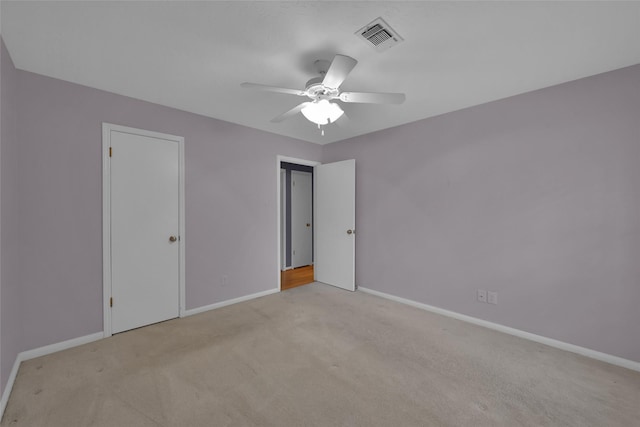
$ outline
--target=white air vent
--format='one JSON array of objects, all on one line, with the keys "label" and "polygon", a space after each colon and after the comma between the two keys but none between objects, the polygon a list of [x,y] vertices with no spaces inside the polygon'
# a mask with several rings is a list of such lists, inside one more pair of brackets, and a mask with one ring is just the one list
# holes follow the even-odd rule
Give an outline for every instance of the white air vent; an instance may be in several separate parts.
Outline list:
[{"label": "white air vent", "polygon": [[387,49],[405,40],[400,36],[381,18],[378,18],[356,32],[355,34],[369,45],[379,52]]}]

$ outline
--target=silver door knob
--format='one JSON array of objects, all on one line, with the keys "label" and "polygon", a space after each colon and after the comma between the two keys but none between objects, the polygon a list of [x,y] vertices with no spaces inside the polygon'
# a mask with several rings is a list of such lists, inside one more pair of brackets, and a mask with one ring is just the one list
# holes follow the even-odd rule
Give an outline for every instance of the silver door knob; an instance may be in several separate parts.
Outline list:
[{"label": "silver door knob", "polygon": [[354,233],[354,230],[349,229],[348,231],[347,229],[347,234],[350,235]]},{"label": "silver door knob", "polygon": [[170,236],[169,239],[170,243],[171,241],[172,243],[177,241],[177,237],[175,236]]}]

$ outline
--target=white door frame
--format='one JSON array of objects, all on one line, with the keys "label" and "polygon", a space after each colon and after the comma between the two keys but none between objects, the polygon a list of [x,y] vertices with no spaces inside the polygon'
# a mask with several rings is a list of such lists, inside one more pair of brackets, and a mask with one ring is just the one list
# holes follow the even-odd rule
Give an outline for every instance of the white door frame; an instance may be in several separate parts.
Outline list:
[{"label": "white door frame", "polygon": [[185,315],[185,203],[184,154],[184,141],[183,137],[117,125],[108,123],[102,123],[102,162],[103,176],[102,180],[103,202],[103,331],[104,338],[112,335],[110,298],[112,294],[111,283],[111,207],[110,199],[111,189],[110,183],[111,177],[109,155],[111,143],[111,131],[115,131],[177,142],[179,149],[179,210],[178,214],[179,232],[180,237],[178,242],[179,248],[179,298],[178,305],[180,318]]},{"label": "white door frame", "polygon": [[[277,156],[276,162],[277,182],[277,204],[276,202],[277,210],[277,240],[278,244],[277,249],[277,276],[278,290],[281,291],[281,261],[281,244],[282,246],[281,237],[281,176],[280,172],[281,166],[281,162],[285,162],[314,167],[321,164],[321,162],[302,159],[278,155]],[[313,231],[314,235],[314,243],[315,241],[315,226]],[[314,205],[314,215],[315,213],[315,203]]]}]

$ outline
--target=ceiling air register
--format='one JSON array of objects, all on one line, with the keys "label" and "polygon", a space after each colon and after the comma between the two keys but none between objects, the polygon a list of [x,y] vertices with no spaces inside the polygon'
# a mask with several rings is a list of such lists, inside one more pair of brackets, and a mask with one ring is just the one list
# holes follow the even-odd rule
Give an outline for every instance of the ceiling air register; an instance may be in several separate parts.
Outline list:
[{"label": "ceiling air register", "polygon": [[383,51],[402,42],[405,40],[381,18],[378,18],[356,32],[355,34],[367,44],[379,52]]}]

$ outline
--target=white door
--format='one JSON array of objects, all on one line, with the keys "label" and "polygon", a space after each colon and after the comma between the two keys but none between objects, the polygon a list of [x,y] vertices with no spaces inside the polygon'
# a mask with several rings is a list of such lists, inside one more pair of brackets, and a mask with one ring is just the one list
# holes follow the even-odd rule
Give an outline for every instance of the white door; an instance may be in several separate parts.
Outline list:
[{"label": "white door", "polygon": [[280,255],[281,259],[281,264],[280,268],[284,271],[287,267],[286,262],[287,247],[286,246],[287,239],[286,238],[286,226],[287,222],[286,213],[286,199],[287,195],[286,182],[286,170],[281,168],[280,175],[280,211],[281,215],[280,222],[280,233],[281,251]]},{"label": "white door", "polygon": [[316,230],[315,237],[316,247],[314,268],[315,272],[315,280],[355,292],[355,159],[316,166],[314,172],[316,214],[314,218]]},{"label": "white door", "polygon": [[112,306],[111,311],[111,331],[115,333],[177,317],[179,313],[179,181],[180,152],[178,142],[159,138],[111,130],[110,180],[111,284]]},{"label": "white door", "polygon": [[313,238],[312,215],[313,204],[312,199],[312,176],[310,172],[291,171],[291,229],[292,263],[291,267],[296,268],[313,264]]}]

